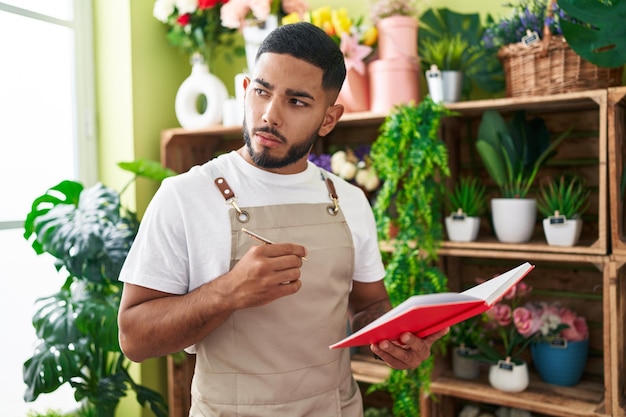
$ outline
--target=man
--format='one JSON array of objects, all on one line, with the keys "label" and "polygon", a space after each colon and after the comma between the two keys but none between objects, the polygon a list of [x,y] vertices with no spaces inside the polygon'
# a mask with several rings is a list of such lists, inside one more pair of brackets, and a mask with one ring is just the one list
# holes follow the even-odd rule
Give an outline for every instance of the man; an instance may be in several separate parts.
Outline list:
[{"label": "man", "polygon": [[[259,49],[254,77],[245,81],[244,147],[164,181],[147,209],[137,237],[120,276],[125,283],[119,316],[121,346],[127,357],[136,362],[189,348],[197,352],[190,416],[362,416],[362,400],[350,371],[349,350],[332,350],[327,347],[346,336],[348,315],[354,328],[362,327],[391,308],[383,282],[384,271],[377,243],[374,218],[362,191],[308,162],[308,155],[317,138],[329,134],[343,113],[343,106],[334,104],[345,77],[344,57],[335,43],[320,29],[305,22],[278,28],[269,35]],[[422,340],[409,333],[402,335],[400,343],[385,341],[371,346],[371,351],[395,369],[416,368],[430,353],[431,344],[443,333]]]}]

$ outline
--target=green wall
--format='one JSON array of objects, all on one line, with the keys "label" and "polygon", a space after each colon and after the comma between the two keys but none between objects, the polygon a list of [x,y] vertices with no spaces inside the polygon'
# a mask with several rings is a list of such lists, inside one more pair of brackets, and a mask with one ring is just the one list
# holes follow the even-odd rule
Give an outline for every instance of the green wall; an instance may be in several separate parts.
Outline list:
[{"label": "green wall", "polygon": [[[106,184],[118,190],[130,179],[130,175],[118,168],[116,164],[121,161],[129,161],[139,158],[160,160],[160,132],[167,128],[178,126],[174,111],[174,100],[177,88],[190,72],[188,58],[169,45],[165,37],[165,26],[152,16],[153,0],[94,0],[95,45],[98,118],[99,164],[100,179]],[[133,367],[132,371],[138,381],[160,391],[166,396],[167,385],[164,359],[155,359]],[[500,0],[482,0],[478,6],[475,2],[444,0],[431,0],[429,4],[434,8],[446,7],[464,13],[489,11],[497,15],[502,8]],[[125,203],[141,215],[156,189],[156,185],[139,179],[135,187],[130,187],[124,195]],[[312,9],[326,4],[333,7],[346,6],[354,17],[361,15],[367,16],[367,2],[360,0],[339,1],[308,0]],[[220,77],[232,95],[234,90],[233,77],[243,68],[244,60],[240,59],[231,66],[218,63],[212,65],[213,72]],[[117,416],[129,417],[152,416],[151,412],[141,411],[133,397],[127,397],[121,406]]]}]

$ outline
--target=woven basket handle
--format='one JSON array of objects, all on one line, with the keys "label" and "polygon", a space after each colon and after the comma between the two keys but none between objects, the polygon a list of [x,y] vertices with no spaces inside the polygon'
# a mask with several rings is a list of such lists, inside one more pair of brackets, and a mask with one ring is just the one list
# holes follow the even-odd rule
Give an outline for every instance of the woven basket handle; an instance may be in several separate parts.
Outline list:
[{"label": "woven basket handle", "polygon": [[543,39],[541,51],[539,56],[543,57],[547,56],[549,46],[552,35],[549,26],[547,22],[554,16],[554,9],[557,3],[557,0],[549,0],[548,8],[545,21],[544,19],[543,34]]}]

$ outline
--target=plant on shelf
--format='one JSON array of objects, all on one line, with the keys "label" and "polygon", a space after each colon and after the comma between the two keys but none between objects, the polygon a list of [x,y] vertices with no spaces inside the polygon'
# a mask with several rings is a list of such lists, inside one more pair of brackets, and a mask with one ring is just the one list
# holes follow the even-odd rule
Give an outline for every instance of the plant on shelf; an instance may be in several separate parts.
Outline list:
[{"label": "plant on shelf", "polygon": [[[448,69],[462,70],[464,74],[463,87],[463,96],[469,96],[473,85],[489,93],[498,93],[504,89],[504,74],[502,66],[495,53],[484,47],[483,40],[484,28],[479,14],[463,14],[445,8],[435,9],[430,8],[420,17],[418,35],[419,44],[418,52],[423,63],[422,69],[429,68],[428,62],[433,61],[441,70]],[[455,53],[450,53],[459,64],[441,66],[435,59],[425,59],[433,47],[439,51],[455,51]],[[464,50],[460,51],[460,43],[465,44]],[[436,55],[442,55],[440,52]]]},{"label": "plant on shelf", "polygon": [[452,326],[450,330],[450,343],[453,348],[451,353],[452,357],[452,371],[455,376],[462,379],[474,379],[478,377],[480,370],[480,363],[472,356],[479,353],[478,346],[484,339],[484,332],[480,315],[476,316]]},{"label": "plant on shelf", "polygon": [[480,217],[486,210],[487,201],[486,194],[486,187],[478,178],[460,177],[458,181],[452,190],[447,192],[447,207],[450,215],[445,218],[445,222],[448,238],[452,241],[472,241],[476,239],[480,224]]},{"label": "plant on shelf", "polygon": [[590,191],[581,177],[570,175],[563,175],[557,178],[551,178],[541,184],[537,200],[537,208],[544,217],[543,226],[546,239],[550,245],[565,246],[573,246],[577,242],[581,232],[583,222],[581,216],[588,206]]},{"label": "plant on shelf", "polygon": [[583,373],[587,358],[589,343],[589,330],[585,317],[576,314],[573,310],[558,303],[536,302],[526,303],[517,317],[524,335],[532,341],[531,350],[534,365],[543,380],[552,384],[570,386],[578,383]]},{"label": "plant on shelf", "polygon": [[[156,416],[165,417],[167,413],[164,399],[156,392],[135,382],[128,371],[129,362],[120,350],[118,339],[117,316],[121,293],[122,283],[117,280],[120,270],[136,234],[139,224],[135,214],[122,207],[119,193],[99,183],[87,188],[75,181],[63,181],[33,201],[32,208],[25,221],[24,237],[29,241],[37,254],[47,253],[55,258],[54,267],[68,274],[58,293],[39,299],[32,322],[39,340],[32,357],[24,363],[23,374],[27,389],[24,396],[26,402],[34,401],[40,394],[53,392],[66,382],[73,388],[75,400],[83,403],[82,416],[112,417],[119,402],[129,389],[135,390],[137,401],[142,405],[148,405]],[[119,163],[120,167],[137,175],[159,181],[175,173],[152,161],[138,160],[131,163]]]},{"label": "plant on shelf", "polygon": [[[441,218],[442,182],[449,174],[447,147],[438,136],[440,125],[443,117],[452,113],[442,105],[435,103],[427,97],[417,105],[413,103],[396,106],[384,120],[379,135],[372,145],[370,156],[372,165],[382,181],[373,209],[375,216],[380,240],[391,241],[391,223],[396,224],[398,231],[393,240],[393,251],[382,253],[386,268],[385,283],[394,307],[412,295],[446,291],[448,280],[436,264],[437,252],[442,242],[443,230]],[[417,369],[404,371],[392,370],[390,377],[385,382],[371,386],[373,390],[380,389],[388,391],[393,399],[393,416],[419,416],[420,389],[428,391],[433,362],[431,357]]]},{"label": "plant on shelf", "polygon": [[474,57],[470,55],[468,49],[469,45],[468,42],[461,38],[461,34],[451,35],[447,34],[438,39],[427,39],[421,42],[418,50],[423,68],[429,68],[434,65],[440,70],[445,71],[463,71],[471,64]]},{"label": "plant on shelf", "polygon": [[[511,243],[525,242],[529,240],[534,229],[536,214],[536,200],[526,197],[540,168],[556,153],[556,148],[569,134],[571,128],[564,132],[551,142],[550,134],[544,120],[539,117],[528,120],[524,110],[515,110],[509,123],[495,110],[488,110],[483,113],[478,129],[476,148],[488,173],[500,190],[500,198],[491,200],[493,226],[497,237],[501,241]],[[516,222],[510,221],[514,215]]]},{"label": "plant on shelf", "polygon": [[521,304],[522,299],[530,294],[532,288],[521,282],[516,285],[497,303],[483,315],[485,324],[485,339],[478,342],[479,353],[472,357],[478,360],[485,361],[490,364],[488,378],[491,385],[496,389],[507,392],[519,392],[525,390],[529,382],[528,366],[522,355],[532,341],[527,324],[527,311]]}]

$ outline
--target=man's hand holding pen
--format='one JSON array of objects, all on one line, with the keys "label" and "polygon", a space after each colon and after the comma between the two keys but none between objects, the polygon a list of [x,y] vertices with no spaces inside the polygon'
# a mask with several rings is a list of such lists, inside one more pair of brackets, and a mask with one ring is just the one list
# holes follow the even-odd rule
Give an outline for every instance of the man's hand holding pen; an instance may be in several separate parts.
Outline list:
[{"label": "man's hand holding pen", "polygon": [[249,251],[244,255],[229,273],[231,282],[233,286],[230,291],[234,298],[233,301],[237,303],[236,309],[265,305],[279,298],[296,293],[302,286],[300,279],[300,269],[306,257],[306,250],[303,246],[291,243],[285,243],[263,242],[266,244],[251,247]]}]

